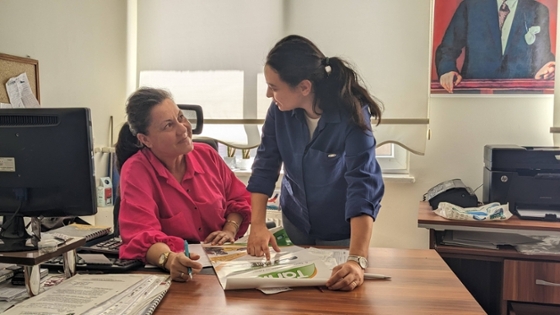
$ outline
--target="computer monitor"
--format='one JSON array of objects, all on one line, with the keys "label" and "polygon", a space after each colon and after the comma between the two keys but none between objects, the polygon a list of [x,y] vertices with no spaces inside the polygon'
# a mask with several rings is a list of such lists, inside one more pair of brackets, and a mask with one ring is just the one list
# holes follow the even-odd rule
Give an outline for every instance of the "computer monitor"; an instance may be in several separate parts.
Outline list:
[{"label": "computer monitor", "polygon": [[23,217],[54,217],[92,215],[97,213],[93,155],[92,126],[89,108],[27,108],[23,109],[0,109],[0,215],[5,216],[0,229],[0,251],[35,250],[37,237],[29,235],[25,228]]}]

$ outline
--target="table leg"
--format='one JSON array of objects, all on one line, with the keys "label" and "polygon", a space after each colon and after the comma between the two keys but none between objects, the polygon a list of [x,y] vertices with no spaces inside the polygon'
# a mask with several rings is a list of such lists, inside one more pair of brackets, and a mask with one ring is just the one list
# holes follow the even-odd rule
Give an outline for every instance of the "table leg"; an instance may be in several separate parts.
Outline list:
[{"label": "table leg", "polygon": [[74,249],[63,253],[63,262],[64,274],[66,278],[72,277],[72,276],[76,274],[76,250]]},{"label": "table leg", "polygon": [[26,288],[28,293],[30,297],[39,294],[40,286],[40,267],[39,265],[35,265],[33,266],[23,266],[24,270],[24,276]]}]

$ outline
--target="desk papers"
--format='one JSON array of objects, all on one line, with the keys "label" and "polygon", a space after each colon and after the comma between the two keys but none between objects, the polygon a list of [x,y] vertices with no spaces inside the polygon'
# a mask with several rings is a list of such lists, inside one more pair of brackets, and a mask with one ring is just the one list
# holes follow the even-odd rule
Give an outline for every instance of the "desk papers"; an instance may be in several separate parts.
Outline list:
[{"label": "desk papers", "polygon": [[560,237],[556,236],[532,236],[530,237],[541,241],[535,244],[517,244],[515,247],[517,251],[523,254],[530,255],[560,255]]},{"label": "desk papers", "polygon": [[25,72],[24,72],[16,77],[12,77],[5,83],[6,89],[12,108],[32,108],[41,107],[31,89],[27,75]]},{"label": "desk papers", "polygon": [[224,245],[220,246],[202,245],[213,266],[220,283],[224,290],[263,288],[294,287],[301,286],[320,286],[325,285],[331,274],[331,270],[338,262],[328,250],[306,249],[295,246],[281,247],[281,252],[277,253],[271,248],[271,259],[267,262],[264,257],[255,257],[247,254],[246,245]]},{"label": "desk papers", "polygon": [[443,237],[442,244],[445,245],[460,246],[481,248],[488,249],[497,249],[501,246],[505,245],[516,246],[522,244],[533,244],[539,242],[539,240],[532,237],[511,233],[484,232],[478,231],[460,231],[446,230]]},{"label": "desk papers", "polygon": [[6,315],[29,315],[38,314],[42,315],[59,314],[141,314],[140,310],[149,309],[150,303],[155,299],[154,292],[161,294],[163,288],[165,293],[170,284],[167,280],[169,276],[164,276],[133,274],[107,274],[103,275],[76,275],[66,280],[60,284],[38,295],[23,301],[5,312]]}]

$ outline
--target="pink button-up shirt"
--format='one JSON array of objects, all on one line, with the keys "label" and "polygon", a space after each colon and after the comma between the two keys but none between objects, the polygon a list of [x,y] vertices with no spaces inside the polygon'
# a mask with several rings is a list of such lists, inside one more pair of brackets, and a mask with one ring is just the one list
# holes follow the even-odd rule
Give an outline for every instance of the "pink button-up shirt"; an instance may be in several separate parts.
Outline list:
[{"label": "pink button-up shirt", "polygon": [[165,243],[175,252],[184,250],[184,240],[195,242],[203,241],[211,232],[221,230],[226,221],[226,217],[231,213],[242,214],[243,220],[236,237],[242,236],[246,231],[251,218],[250,195],[245,186],[228,167],[215,150],[206,144],[194,143],[194,150],[185,155],[186,163],[186,172],[180,184],[167,169],[149,149],[142,149],[127,160],[121,171],[120,186],[121,198],[119,218],[119,226],[123,244],[120,248],[120,257],[124,259],[140,259],[145,261],[147,251],[152,244],[159,242]]}]

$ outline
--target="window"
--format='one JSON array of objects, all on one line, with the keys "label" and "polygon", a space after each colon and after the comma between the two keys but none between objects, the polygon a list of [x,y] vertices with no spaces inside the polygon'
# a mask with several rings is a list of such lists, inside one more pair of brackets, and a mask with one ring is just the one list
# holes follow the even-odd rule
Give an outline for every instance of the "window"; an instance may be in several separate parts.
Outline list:
[{"label": "window", "polygon": [[402,147],[391,143],[387,143],[380,146],[376,149],[376,156],[379,163],[382,169],[384,174],[390,173],[397,174],[403,174],[408,172],[408,151]]}]

